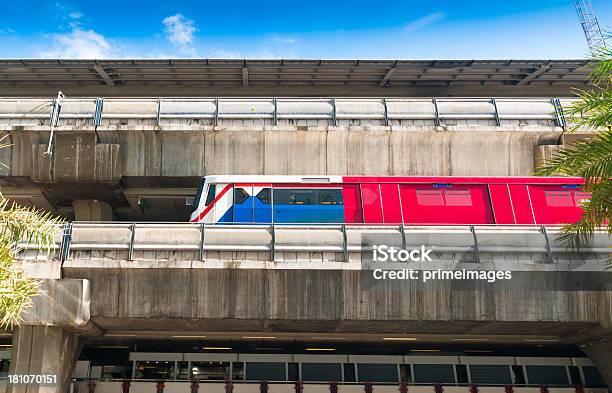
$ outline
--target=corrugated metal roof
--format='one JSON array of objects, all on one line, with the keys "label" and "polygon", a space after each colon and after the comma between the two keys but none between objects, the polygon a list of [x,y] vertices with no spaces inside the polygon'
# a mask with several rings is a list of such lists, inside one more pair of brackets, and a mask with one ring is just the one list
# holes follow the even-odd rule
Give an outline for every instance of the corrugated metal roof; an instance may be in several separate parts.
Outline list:
[{"label": "corrugated metal roof", "polygon": [[166,59],[78,60],[0,59],[0,86],[112,86],[179,85],[220,87],[309,86],[376,87],[404,87],[493,86],[553,85],[572,86],[582,86],[596,61],[587,59],[565,60],[282,60]]}]

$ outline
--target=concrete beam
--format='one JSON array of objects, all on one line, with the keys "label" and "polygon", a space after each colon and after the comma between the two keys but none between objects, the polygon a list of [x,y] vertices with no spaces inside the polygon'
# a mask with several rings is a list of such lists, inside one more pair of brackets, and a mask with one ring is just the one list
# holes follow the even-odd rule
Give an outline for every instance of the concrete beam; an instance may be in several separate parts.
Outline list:
[{"label": "concrete beam", "polygon": [[108,86],[115,86],[114,82],[109,75],[102,66],[98,64],[94,64],[94,67],[93,67],[96,72],[104,81]]},{"label": "concrete beam", "polygon": [[528,84],[550,69],[550,65],[546,64],[541,66],[529,74],[527,75],[516,83],[515,86],[520,86]]}]

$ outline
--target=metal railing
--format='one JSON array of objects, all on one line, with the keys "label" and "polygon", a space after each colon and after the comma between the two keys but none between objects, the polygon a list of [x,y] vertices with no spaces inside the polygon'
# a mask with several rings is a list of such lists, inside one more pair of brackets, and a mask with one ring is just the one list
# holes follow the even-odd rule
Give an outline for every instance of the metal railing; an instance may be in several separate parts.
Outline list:
[{"label": "metal railing", "polygon": [[[342,253],[346,262],[350,253],[359,253],[372,250],[372,244],[385,244],[400,249],[413,249],[425,245],[436,253],[471,253],[478,264],[483,254],[514,253],[530,253],[543,255],[547,263],[554,263],[556,254],[567,253],[568,249],[560,241],[560,226],[467,225],[459,226],[364,225],[328,224],[252,224],[154,223],[111,223],[76,222],[65,224],[58,232],[52,254],[63,262],[71,258],[72,252],[85,250],[98,251],[124,251],[128,261],[134,260],[135,251],[195,251],[200,260],[206,260],[207,252],[213,251],[226,252],[267,252],[274,261],[278,252],[298,252]],[[605,230],[596,232],[591,242],[580,249],[580,253],[612,253],[610,238]],[[27,250],[36,247],[22,243],[22,249]]]},{"label": "metal railing", "polygon": [[224,120],[264,120],[273,125],[286,121],[305,120],[323,120],[333,126],[344,120],[371,120],[383,125],[392,125],[394,121],[413,120],[427,121],[439,126],[451,120],[487,120],[498,126],[507,121],[548,121],[559,127],[566,127],[564,110],[574,103],[575,99],[545,98],[99,98],[93,98],[65,98],[62,102],[61,111],[54,111],[53,100],[26,98],[0,98],[0,119],[24,119],[47,120],[56,115],[54,123],[61,126],[63,120],[79,119],[95,126],[101,126],[104,120],[153,120],[157,125],[179,123],[184,119],[205,120],[214,125]]}]

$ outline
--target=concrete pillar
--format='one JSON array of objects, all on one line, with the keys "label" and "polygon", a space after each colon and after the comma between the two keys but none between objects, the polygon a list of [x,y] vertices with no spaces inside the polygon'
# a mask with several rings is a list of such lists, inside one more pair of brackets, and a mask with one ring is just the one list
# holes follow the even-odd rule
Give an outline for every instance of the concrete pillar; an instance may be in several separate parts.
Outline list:
[{"label": "concrete pillar", "polygon": [[112,207],[107,202],[96,200],[74,200],[72,203],[74,209],[75,221],[112,221],[113,215]]},{"label": "concrete pillar", "polygon": [[608,385],[608,390],[612,393],[612,335],[606,339],[581,346],[581,349],[594,363]]},{"label": "concrete pillar", "polygon": [[75,365],[85,341],[85,339],[59,326],[28,326],[17,327],[13,333],[13,340],[10,370],[10,374],[52,374],[57,375],[57,385],[42,385],[34,384],[9,386],[7,393],[68,393],[70,381]]}]

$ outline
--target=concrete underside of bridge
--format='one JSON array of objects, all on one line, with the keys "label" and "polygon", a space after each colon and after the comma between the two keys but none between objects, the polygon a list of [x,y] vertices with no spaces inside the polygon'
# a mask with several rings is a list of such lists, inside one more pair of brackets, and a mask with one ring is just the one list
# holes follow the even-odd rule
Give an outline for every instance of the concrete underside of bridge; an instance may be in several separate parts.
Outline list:
[{"label": "concrete underside of bridge", "polygon": [[[511,343],[514,337],[554,335],[563,343],[579,345],[598,367],[608,384],[612,385],[612,354],[609,341],[612,330],[612,293],[604,288],[576,291],[554,290],[546,276],[523,275],[505,283],[459,284],[453,281],[405,282],[382,281],[373,284],[368,271],[347,270],[163,268],[163,263],[157,268],[64,268],[63,279],[46,280],[47,293],[35,301],[34,309],[25,315],[25,325],[14,333],[14,372],[54,371],[66,377],[87,337],[98,337],[101,331],[137,332],[142,331],[223,332],[296,332],[375,334],[428,334],[435,343],[435,335],[451,335],[455,337],[498,336]],[[44,355],[30,349],[37,342],[44,343]]]},{"label": "concrete underside of bridge", "polygon": [[34,205],[80,220],[186,220],[190,210],[185,204],[185,197],[194,195],[201,177],[208,174],[333,175],[431,175],[528,176],[534,174],[534,161],[543,147],[557,144],[562,133],[545,127],[455,127],[438,129],[426,126],[404,127],[349,126],[343,127],[175,127],[158,127],[142,125],[118,126],[114,127],[60,127],[54,139],[54,155],[50,158],[42,157],[50,136],[47,127],[13,127],[9,131],[11,147],[0,151],[0,161],[10,163],[9,168],[0,169],[3,194],[25,205]]}]

